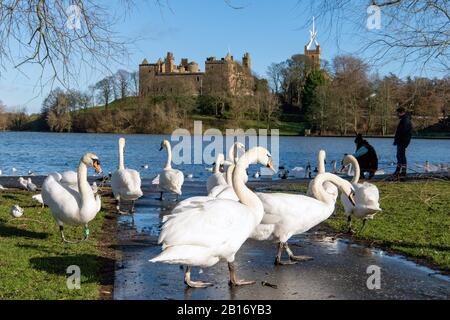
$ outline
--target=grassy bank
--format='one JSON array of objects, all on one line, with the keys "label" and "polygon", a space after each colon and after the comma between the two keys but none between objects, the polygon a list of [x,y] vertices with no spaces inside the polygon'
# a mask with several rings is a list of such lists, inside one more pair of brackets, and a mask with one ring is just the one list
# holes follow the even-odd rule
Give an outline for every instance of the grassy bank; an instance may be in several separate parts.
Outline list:
[{"label": "grassy bank", "polygon": [[[1,191],[0,199],[0,299],[96,299],[110,295],[110,289],[105,293],[105,287],[110,287],[112,282],[105,268],[111,267],[114,258],[106,250],[103,242],[106,238],[102,231],[102,226],[109,220],[106,211],[102,210],[90,224],[91,236],[87,242],[75,245],[63,244],[60,238],[58,228],[48,208],[43,208],[31,199],[31,193],[18,191]],[[68,290],[66,283],[68,275],[66,271],[69,265],[76,265],[80,267],[81,273],[81,288],[77,290]],[[83,231],[81,227],[75,227],[67,226],[65,234],[68,239],[81,239]],[[9,213],[10,207],[15,204],[19,204],[24,210],[23,219],[12,219]],[[114,238],[109,234],[110,241]]]},{"label": "grassy bank", "polygon": [[[365,229],[361,232],[353,235],[354,239],[363,241],[385,249],[404,254],[426,264],[450,271],[450,182],[428,181],[430,182],[406,182],[402,183],[386,182],[374,182],[379,187],[382,212],[378,213],[373,220],[367,222]],[[347,232],[347,222],[339,200],[337,213],[324,223],[337,232]],[[306,191],[306,185],[289,185],[287,190]],[[353,228],[358,231],[362,225],[361,221],[354,219]]]}]

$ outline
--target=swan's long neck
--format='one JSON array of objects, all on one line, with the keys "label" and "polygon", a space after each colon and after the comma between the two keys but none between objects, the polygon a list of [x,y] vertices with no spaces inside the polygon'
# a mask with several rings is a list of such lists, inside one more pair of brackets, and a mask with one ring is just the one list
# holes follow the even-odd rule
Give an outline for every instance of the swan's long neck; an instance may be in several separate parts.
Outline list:
[{"label": "swan's long neck", "polygon": [[214,174],[216,174],[220,172],[221,159],[220,155],[217,155],[214,167]]},{"label": "swan's long neck", "polygon": [[167,154],[167,158],[166,163],[164,169],[171,169],[172,155],[171,147],[169,143],[166,143],[165,146],[166,146]]},{"label": "swan's long neck", "polygon": [[119,170],[123,170],[125,168],[124,163],[124,146],[120,144],[119,145],[119,151],[118,149],[119,155],[119,159],[118,168]]},{"label": "swan's long neck", "polygon": [[[354,175],[351,182],[354,184],[357,184],[359,180],[360,174],[360,168],[359,164],[357,160],[354,156],[350,155],[347,155],[348,160],[352,165],[354,169]],[[349,172],[350,174],[350,169]]]},{"label": "swan's long neck", "polygon": [[324,151],[321,150],[318,155],[318,174],[325,173],[325,155]]},{"label": "swan's long neck", "polygon": [[227,169],[226,177],[228,185],[232,187],[233,187],[233,173],[235,166],[236,165],[230,165]]},{"label": "swan's long neck", "polygon": [[80,162],[77,173],[78,186],[79,192],[81,196],[81,210],[85,206],[88,201],[93,199],[93,192],[87,180],[87,166],[81,160]]},{"label": "swan's long neck", "polygon": [[312,182],[312,188],[311,190],[313,194],[314,198],[319,200],[330,206],[334,206],[336,201],[332,195],[325,190],[323,186],[324,182],[328,181],[334,184],[342,189],[343,182],[342,181],[343,179],[338,177],[335,175],[328,173],[323,173],[325,174],[320,174],[316,176],[316,177]]},{"label": "swan's long neck", "polygon": [[250,163],[255,163],[257,160],[257,150],[250,150],[240,158],[234,170],[232,179],[233,183],[233,188],[241,203],[251,208],[255,215],[255,226],[261,222],[264,212],[264,208],[258,196],[254,193],[245,185],[244,181],[244,177],[247,169]]},{"label": "swan's long neck", "polygon": [[236,156],[237,152],[237,143],[234,143],[230,148],[228,152],[229,154],[229,156],[231,160],[234,164],[236,164],[238,159],[237,158]]}]

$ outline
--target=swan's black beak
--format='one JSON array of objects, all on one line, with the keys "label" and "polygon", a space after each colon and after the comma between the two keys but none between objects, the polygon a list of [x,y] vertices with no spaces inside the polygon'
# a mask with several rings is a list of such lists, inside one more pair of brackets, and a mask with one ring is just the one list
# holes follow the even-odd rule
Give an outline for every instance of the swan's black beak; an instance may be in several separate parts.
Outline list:
[{"label": "swan's black beak", "polygon": [[162,151],[163,150],[163,146],[161,145],[159,149],[159,151]]},{"label": "swan's black beak", "polygon": [[355,199],[354,200],[355,193],[353,189],[352,191],[348,196],[349,201],[351,202],[353,206],[356,206]]}]

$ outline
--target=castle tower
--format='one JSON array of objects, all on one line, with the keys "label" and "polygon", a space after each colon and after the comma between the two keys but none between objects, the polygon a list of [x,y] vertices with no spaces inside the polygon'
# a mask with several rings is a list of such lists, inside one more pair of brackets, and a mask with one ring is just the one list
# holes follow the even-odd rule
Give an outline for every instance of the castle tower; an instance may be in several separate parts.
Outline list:
[{"label": "castle tower", "polygon": [[251,61],[250,54],[247,52],[246,52],[243,57],[242,62],[243,62],[243,66],[249,71],[251,71]]},{"label": "castle tower", "polygon": [[309,58],[312,63],[312,67],[315,69],[319,69],[320,67],[320,59],[321,49],[319,44],[317,40],[317,32],[315,29],[315,19],[313,16],[313,23],[312,30],[310,30],[310,39],[307,45],[305,45],[304,50],[304,55]]},{"label": "castle tower", "polygon": [[165,72],[168,73],[174,72],[175,67],[175,63],[173,54],[170,52],[168,52],[165,61]]}]

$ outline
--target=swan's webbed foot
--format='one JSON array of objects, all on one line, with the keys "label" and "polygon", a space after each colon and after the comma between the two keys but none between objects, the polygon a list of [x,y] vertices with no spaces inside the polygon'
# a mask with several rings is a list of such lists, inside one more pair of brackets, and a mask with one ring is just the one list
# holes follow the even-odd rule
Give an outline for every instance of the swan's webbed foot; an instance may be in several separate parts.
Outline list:
[{"label": "swan's webbed foot", "polygon": [[286,261],[282,261],[281,258],[283,250],[286,248],[286,244],[282,242],[279,242],[278,249],[274,264],[277,265],[290,265],[297,264],[297,262],[290,260]]},{"label": "swan's webbed foot", "polygon": [[255,284],[255,281],[252,281],[240,279],[237,278],[235,267],[233,263],[232,262],[228,262],[228,266],[230,275],[229,285],[232,286],[237,286],[250,285]]},{"label": "swan's webbed foot", "polygon": [[292,251],[289,247],[287,243],[285,243],[284,246],[289,257],[290,262],[291,261],[306,261],[313,260],[313,258],[309,256],[304,256],[300,255],[298,256],[294,255]]},{"label": "swan's webbed foot", "polygon": [[65,238],[64,231],[64,227],[65,226],[61,225],[59,227],[61,238],[63,242],[64,243],[73,244],[77,244],[87,240],[89,238],[90,232],[88,225],[85,225],[84,234],[84,236],[82,240],[72,241],[70,241]]},{"label": "swan's webbed foot", "polygon": [[187,286],[191,288],[206,288],[213,285],[212,283],[199,281],[192,281],[191,278],[191,267],[189,266],[188,265],[185,272],[185,276],[184,281]]}]

